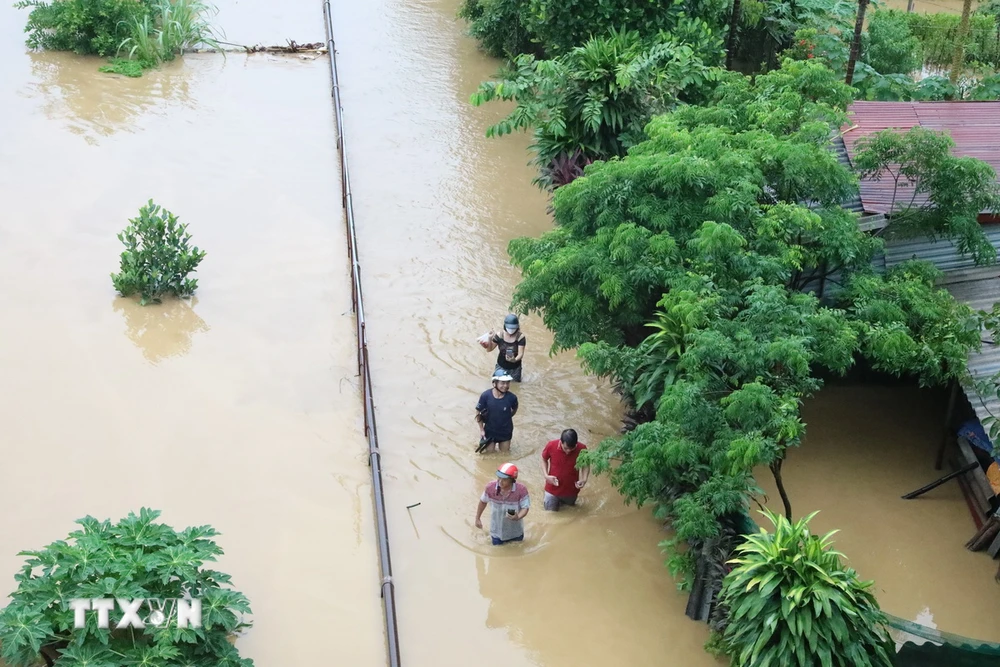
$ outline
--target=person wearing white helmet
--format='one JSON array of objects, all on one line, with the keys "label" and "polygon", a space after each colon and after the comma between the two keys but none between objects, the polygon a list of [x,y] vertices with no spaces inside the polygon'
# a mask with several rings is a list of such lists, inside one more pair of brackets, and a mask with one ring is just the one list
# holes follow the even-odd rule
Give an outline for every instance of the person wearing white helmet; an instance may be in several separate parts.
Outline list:
[{"label": "person wearing white helmet", "polygon": [[511,542],[522,541],[524,537],[523,518],[528,514],[530,506],[529,494],[525,486],[517,482],[518,470],[516,466],[509,462],[501,465],[496,472],[497,479],[487,484],[480,499],[475,519],[476,528],[483,528],[481,517],[487,505],[491,505],[490,532],[493,546]]},{"label": "person wearing white helmet", "polygon": [[482,393],[476,406],[476,420],[480,428],[480,440],[477,452],[483,452],[497,448],[502,452],[509,452],[513,431],[513,417],[518,409],[518,399],[509,389],[512,378],[501,371],[497,371],[492,378],[493,388]]}]

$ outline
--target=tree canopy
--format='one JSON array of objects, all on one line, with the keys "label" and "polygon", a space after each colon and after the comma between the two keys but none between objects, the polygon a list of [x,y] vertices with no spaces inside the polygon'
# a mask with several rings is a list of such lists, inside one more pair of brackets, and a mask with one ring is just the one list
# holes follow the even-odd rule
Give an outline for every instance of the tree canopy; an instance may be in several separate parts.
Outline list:
[{"label": "tree canopy", "polygon": [[[588,371],[612,379],[637,416],[635,428],[585,454],[597,472],[607,472],[628,502],[653,503],[672,520],[677,539],[696,543],[719,534],[721,523],[742,512],[757,489],[752,473],[760,466],[770,467],[790,518],[792,510],[780,476],[786,449],[799,444],[806,429],[799,416],[800,402],[822,387],[821,375],[842,375],[861,357],[880,370],[934,385],[964,374],[966,353],[978,345],[969,310],[936,286],[934,267],[916,261],[881,274],[872,265],[884,242],[859,230],[856,217],[838,205],[857,190],[857,178],[838,162],[830,146],[831,133],[842,125],[852,91],[823,63],[787,60],[781,69],[750,80],[734,73],[721,76],[710,106],[683,106],[653,119],[645,129],[648,139],[630,148],[626,155],[587,166],[585,174],[553,193],[555,228],[539,237],[512,240],[508,251],[524,275],[513,296],[516,310],[538,312],[554,335],[554,349],[576,349]],[[941,234],[955,231],[942,219],[928,223]]]}]

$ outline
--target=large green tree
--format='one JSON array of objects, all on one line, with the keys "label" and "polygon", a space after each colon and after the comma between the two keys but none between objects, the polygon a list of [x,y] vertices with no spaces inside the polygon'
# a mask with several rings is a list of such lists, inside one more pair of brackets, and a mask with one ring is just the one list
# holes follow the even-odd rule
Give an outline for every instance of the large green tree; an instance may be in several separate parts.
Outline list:
[{"label": "large green tree", "polygon": [[[851,93],[829,69],[812,63],[788,62],[782,70],[759,77],[752,83],[741,75],[727,73],[711,107],[687,106],[653,120],[646,129],[650,139],[632,148],[626,157],[588,166],[587,175],[556,191],[553,201],[556,229],[537,238],[514,239],[509,252],[525,276],[513,295],[515,304],[521,311],[538,311],[555,335],[555,350],[598,341],[636,346],[651,332],[648,327],[671,270],[686,269],[695,234],[707,220],[741,233],[749,249],[771,258],[774,270],[767,280],[785,283],[807,280],[810,267],[825,262],[830,267],[866,264],[876,244],[857,232],[853,219],[835,205],[850,194],[855,182],[827,148],[831,122],[840,122]],[[823,209],[810,211],[796,203],[807,199]],[[720,258],[738,270],[741,257]]]},{"label": "large green tree", "polygon": [[[607,471],[628,502],[656,504],[660,515],[671,519],[678,539],[696,545],[719,534],[720,525],[743,511],[755,490],[754,470],[765,465],[774,476],[789,518],[793,504],[784,489],[780,473],[787,449],[800,443],[805,428],[799,417],[800,402],[820,388],[820,375],[845,373],[859,354],[884,371],[938,384],[963,375],[966,353],[979,342],[969,324],[969,311],[936,286],[933,268],[918,262],[881,275],[871,263],[883,240],[859,231],[856,217],[837,205],[857,188],[856,178],[836,160],[829,145],[831,131],[841,126],[852,93],[835,72],[820,63],[789,60],[777,71],[750,80],[734,73],[723,76],[711,106],[687,106],[657,117],[645,128],[649,139],[631,148],[626,156],[589,165],[584,176],[557,190],[552,201],[557,228],[537,239],[516,239],[509,249],[524,278],[515,291],[515,308],[539,312],[554,335],[554,349],[577,349],[588,371],[611,378],[632,407],[636,425],[622,437],[609,439],[587,454],[596,472]],[[826,283],[825,302],[810,293]]]},{"label": "large green tree", "polygon": [[703,59],[705,53],[721,46],[703,26],[694,44],[667,36],[652,40],[645,39],[637,32],[613,32],[591,39],[556,59],[540,60],[528,54],[518,57],[501,80],[484,82],[471,99],[477,105],[496,100],[514,101],[517,105],[507,117],[487,129],[487,136],[501,136],[517,131],[533,131],[535,163],[540,169],[539,184],[551,188],[565,184],[582,173],[582,168],[594,160],[623,155],[628,147],[642,139],[644,126],[653,114],[671,109],[685,92],[697,92],[717,74]]}]

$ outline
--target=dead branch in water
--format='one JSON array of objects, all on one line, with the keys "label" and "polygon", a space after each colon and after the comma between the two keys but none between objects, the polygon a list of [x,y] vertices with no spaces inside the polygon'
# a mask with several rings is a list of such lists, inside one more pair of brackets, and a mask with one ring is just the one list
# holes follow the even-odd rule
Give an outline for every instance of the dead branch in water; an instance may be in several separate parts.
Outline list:
[{"label": "dead branch in water", "polygon": [[217,42],[234,48],[227,49],[203,48],[185,50],[189,53],[211,53],[241,51],[249,53],[298,54],[311,53],[319,55],[329,52],[324,42],[298,44],[295,40],[287,40],[285,45],[255,45],[251,46],[224,42]]}]

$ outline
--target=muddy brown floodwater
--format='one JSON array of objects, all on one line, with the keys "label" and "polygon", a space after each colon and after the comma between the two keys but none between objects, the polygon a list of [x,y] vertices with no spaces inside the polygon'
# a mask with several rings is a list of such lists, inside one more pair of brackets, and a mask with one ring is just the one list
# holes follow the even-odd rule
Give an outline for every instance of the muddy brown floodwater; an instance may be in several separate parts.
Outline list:
[{"label": "muddy brown floodwater", "polygon": [[[620,412],[607,386],[583,375],[573,355],[548,356],[551,337],[536,316],[521,319],[528,340],[523,384],[512,385],[520,400],[511,455],[475,455],[478,437],[473,408],[480,393],[488,388],[497,352],[485,353],[474,341],[489,328],[500,328],[519,275],[510,265],[505,247],[512,237],[538,234],[551,226],[545,196],[532,185],[525,137],[487,140],[484,129],[505,111],[503,107],[473,108],[467,100],[480,81],[492,75],[498,64],[479,53],[456,18],[457,2],[374,1],[333,3],[339,64],[364,284],[369,337],[404,664],[417,666],[452,665],[498,659],[508,666],[647,665],[674,664],[694,667],[717,664],[702,650],[708,628],[683,616],[685,600],[667,574],[657,543],[666,536],[647,509],[627,508],[604,478],[594,479],[581,496],[581,506],[558,514],[542,512],[540,450],[565,428],[577,428],[583,442],[593,445],[617,429]],[[473,523],[478,497],[500,463],[509,458],[518,466],[533,498],[524,543],[496,549]]]},{"label": "muddy brown floodwater", "polygon": [[[385,661],[374,532],[354,360],[353,325],[326,61],[262,56],[193,55],[135,80],[100,74],[100,60],[64,54],[27,54],[22,33],[26,14],[3,2],[0,6],[0,202],[0,313],[0,421],[3,425],[0,481],[0,599],[13,590],[19,552],[62,539],[85,514],[116,520],[144,505],[163,510],[162,520],[176,527],[211,524],[223,534],[217,540],[226,553],[219,566],[251,601],[255,626],[237,645],[260,666],[328,664],[332,652],[348,665],[377,665]],[[145,308],[115,297],[109,277],[122,247],[115,236],[149,197],[178,214],[206,254],[196,300]],[[312,0],[281,4],[287,14],[307,17],[315,40],[323,40],[322,7]],[[269,26],[270,11],[254,17],[236,3],[222,10],[238,24]]]},{"label": "muddy brown floodwater", "polygon": [[[164,510],[163,520],[177,527],[208,523],[221,530],[222,568],[252,601],[255,626],[237,645],[261,667],[290,664],[380,665],[385,659],[371,500],[357,384],[349,280],[327,62],[265,55],[192,55],[136,80],[98,74],[98,59],[25,52],[22,12],[0,5],[0,202],[0,312],[0,421],[4,426],[0,498],[0,590],[13,590],[18,551],[61,539],[83,515],[115,519],[144,505]],[[467,98],[496,68],[464,35],[455,0],[334,2],[388,508],[403,660],[407,667],[454,665],[495,658],[508,665],[718,665],[702,648],[708,629],[683,616],[684,600],[665,571],[657,543],[667,536],[646,509],[627,508],[604,478],[593,478],[578,507],[556,514],[541,511],[540,448],[570,426],[592,445],[616,430],[621,410],[605,384],[584,376],[570,354],[548,356],[551,337],[536,317],[521,318],[529,341],[512,454],[477,456],[472,407],[489,382],[494,359],[474,343],[482,332],[500,326],[518,276],[506,257],[508,240],[549,229],[545,196],[532,186],[526,137],[486,140],[483,130],[506,111],[499,105],[473,109]],[[208,255],[198,273],[200,287],[195,300],[145,308],[114,296],[109,277],[121,248],[115,235],[150,197],[179,214]],[[229,41],[248,44],[322,41],[322,2],[225,0],[218,18]],[[472,523],[478,495],[505,457],[520,466],[534,500],[524,543],[495,549]],[[895,536],[888,564],[846,544],[866,575],[878,577],[890,612],[909,617],[925,603],[945,629],[961,629],[972,613],[952,612],[941,594],[906,598],[913,579],[890,576],[925,541],[913,531]],[[795,451],[786,474],[795,487],[824,472],[798,465]],[[830,517],[849,536],[859,517],[853,513]],[[854,437],[828,433],[818,415],[810,438]],[[941,516],[953,521],[958,503],[952,498]],[[816,504],[794,487],[799,508]]]},{"label": "muddy brown floodwater", "polygon": [[[862,578],[875,580],[874,593],[887,613],[948,632],[989,641],[1000,641],[1000,632],[995,621],[1000,612],[1000,591],[993,579],[998,565],[983,552],[973,553],[963,547],[977,530],[958,483],[953,480],[916,499],[905,500],[900,497],[945,475],[933,467],[944,425],[946,396],[904,387],[842,385],[825,388],[803,408],[808,435],[801,447],[790,450],[782,475],[792,506],[795,520],[819,510],[811,525],[817,535],[839,528],[833,547],[843,553]],[[769,470],[758,471],[758,480],[768,496],[771,511],[783,511]],[[753,516],[763,526],[771,525],[754,511]]]},{"label": "muddy brown floodwater", "polygon": [[[913,12],[926,14],[931,13],[938,13],[961,14],[963,7],[963,0],[912,0],[913,4],[912,9]],[[885,0],[884,6],[893,9],[907,10],[910,0]],[[975,0],[973,0],[972,11],[974,12],[980,3]]]}]

